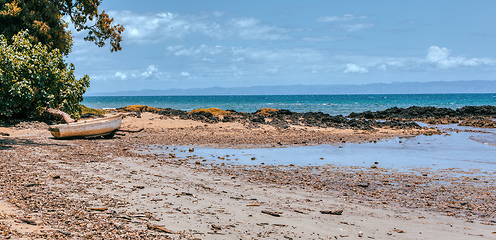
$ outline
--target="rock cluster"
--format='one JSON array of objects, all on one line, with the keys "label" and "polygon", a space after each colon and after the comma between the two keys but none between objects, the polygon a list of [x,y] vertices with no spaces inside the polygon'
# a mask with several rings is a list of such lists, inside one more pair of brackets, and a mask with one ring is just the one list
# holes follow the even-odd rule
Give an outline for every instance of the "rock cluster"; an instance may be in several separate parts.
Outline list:
[{"label": "rock cluster", "polygon": [[[230,122],[239,122],[251,126],[258,126],[262,124],[270,125],[279,128],[285,129],[292,125],[311,127],[348,129],[361,130],[371,130],[382,127],[391,127],[403,129],[420,128],[415,122],[392,121],[374,121],[363,119],[348,118],[341,115],[333,116],[320,112],[297,113],[282,109],[273,109],[269,110],[265,109],[261,109],[253,113],[238,112],[234,110],[225,110],[228,114],[220,116],[216,116],[208,111],[193,111],[189,113],[185,111],[170,109],[172,108],[161,109],[153,108],[153,112],[169,118],[178,117],[181,119],[188,119],[207,123]],[[121,111],[130,111],[126,108],[122,108]],[[143,109],[145,112],[148,108],[144,107]]]},{"label": "rock cluster", "polygon": [[480,117],[496,117],[496,106],[491,106],[488,105],[484,106],[467,106],[459,108],[455,110],[448,108],[426,107],[413,106],[408,108],[401,108],[395,107],[387,109],[383,111],[378,111],[374,112],[368,111],[361,113],[352,113],[348,116],[351,118],[378,119],[426,119],[455,118]]}]

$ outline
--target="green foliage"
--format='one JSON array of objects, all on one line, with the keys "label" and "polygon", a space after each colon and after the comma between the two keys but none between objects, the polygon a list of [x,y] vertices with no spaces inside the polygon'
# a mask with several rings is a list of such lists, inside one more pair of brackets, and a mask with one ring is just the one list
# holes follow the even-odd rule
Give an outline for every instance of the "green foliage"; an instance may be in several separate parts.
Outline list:
[{"label": "green foliage", "polygon": [[89,77],[85,76],[79,80],[74,77],[74,65],[65,63],[63,56],[58,49],[49,50],[48,47],[40,43],[33,44],[27,30],[18,33],[12,39],[10,45],[4,36],[0,34],[0,116],[29,117],[39,114],[46,107],[58,108],[78,119],[81,112],[81,107],[79,103],[83,100],[83,95],[89,85]]},{"label": "green foliage", "polygon": [[76,31],[89,31],[85,40],[94,42],[97,46],[101,47],[105,45],[105,41],[110,40],[111,51],[116,51],[121,50],[120,42],[122,41],[121,33],[124,31],[124,27],[118,24],[113,26],[113,20],[105,11],[99,12],[98,7],[102,0],[4,0],[0,0],[0,35],[4,35],[9,41],[11,37],[23,30],[28,29],[34,40],[47,46],[49,50],[58,49],[65,55],[71,52],[72,44],[72,39],[71,32],[67,30],[68,24],[61,18],[66,15],[74,25]]}]

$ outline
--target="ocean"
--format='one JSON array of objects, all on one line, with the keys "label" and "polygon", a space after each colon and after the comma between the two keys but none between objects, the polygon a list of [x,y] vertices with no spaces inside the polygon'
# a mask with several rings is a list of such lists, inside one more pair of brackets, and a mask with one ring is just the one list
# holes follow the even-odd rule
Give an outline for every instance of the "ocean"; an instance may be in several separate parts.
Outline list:
[{"label": "ocean", "polygon": [[97,96],[85,97],[82,104],[88,107],[101,109],[116,108],[138,104],[161,108],[170,108],[180,110],[189,111],[194,109],[215,107],[225,110],[235,110],[239,112],[247,112],[251,113],[261,108],[267,108],[286,109],[295,112],[321,112],[333,115],[348,115],[352,112],[377,111],[395,107],[406,108],[412,106],[429,106],[449,108],[455,109],[460,107],[469,106],[496,105],[496,93],[492,94],[371,94],[349,95],[255,95],[244,96],[242,95],[230,96]]}]

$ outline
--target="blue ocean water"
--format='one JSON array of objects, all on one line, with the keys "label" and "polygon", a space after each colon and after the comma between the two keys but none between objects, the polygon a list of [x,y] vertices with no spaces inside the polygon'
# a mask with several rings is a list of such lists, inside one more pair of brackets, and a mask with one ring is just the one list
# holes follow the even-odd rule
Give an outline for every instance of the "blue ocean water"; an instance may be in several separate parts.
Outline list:
[{"label": "blue ocean water", "polygon": [[225,110],[235,110],[239,112],[254,112],[259,109],[266,107],[280,109],[285,109],[296,112],[321,112],[333,115],[347,115],[353,112],[375,111],[384,110],[392,107],[429,106],[450,108],[454,109],[465,106],[496,105],[496,93],[492,94],[374,94],[352,95],[292,95],[226,96],[99,96],[85,97],[82,104],[88,107],[95,108],[117,108],[137,104],[161,108],[169,108],[187,111],[200,108],[208,108],[213,107]]}]

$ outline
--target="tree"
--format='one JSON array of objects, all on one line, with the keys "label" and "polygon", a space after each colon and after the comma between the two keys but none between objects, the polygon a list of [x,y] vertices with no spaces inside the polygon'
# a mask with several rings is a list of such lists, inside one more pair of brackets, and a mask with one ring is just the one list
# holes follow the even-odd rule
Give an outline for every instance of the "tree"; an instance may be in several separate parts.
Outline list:
[{"label": "tree", "polygon": [[113,20],[105,11],[99,12],[98,8],[102,0],[0,0],[0,35],[4,35],[9,40],[19,32],[28,29],[34,40],[47,46],[49,50],[58,49],[65,55],[71,52],[72,44],[72,37],[70,31],[67,30],[68,23],[63,20],[63,16],[67,16],[71,21],[77,31],[87,30],[88,34],[84,39],[93,42],[100,47],[104,46],[106,41],[110,40],[111,52],[121,50],[120,44],[122,41],[121,33],[124,31],[124,27],[118,24],[113,26]]},{"label": "tree", "polygon": [[73,120],[66,114],[59,111],[60,109],[78,119],[81,111],[80,103],[89,84],[89,77],[85,76],[77,81],[74,75],[74,65],[65,63],[63,57],[68,55],[72,49],[73,42],[71,33],[68,29],[68,23],[63,19],[70,19],[77,31],[89,31],[85,40],[94,42],[97,46],[103,47],[109,40],[112,52],[121,50],[123,26],[113,24],[113,19],[108,16],[105,11],[99,12],[98,8],[102,0],[0,0],[0,116],[17,117],[27,117],[34,116],[45,110],[53,114],[62,115],[66,121]]},{"label": "tree", "polygon": [[65,63],[64,58],[58,49],[49,50],[49,48],[41,43],[33,44],[27,30],[19,33],[12,38],[10,45],[4,36],[0,36],[0,116],[15,117],[31,117],[38,114],[48,108],[59,109],[77,118],[80,116],[81,107],[79,103],[83,100],[82,96],[89,85],[89,77],[85,76],[79,80],[74,77],[74,65]]}]

